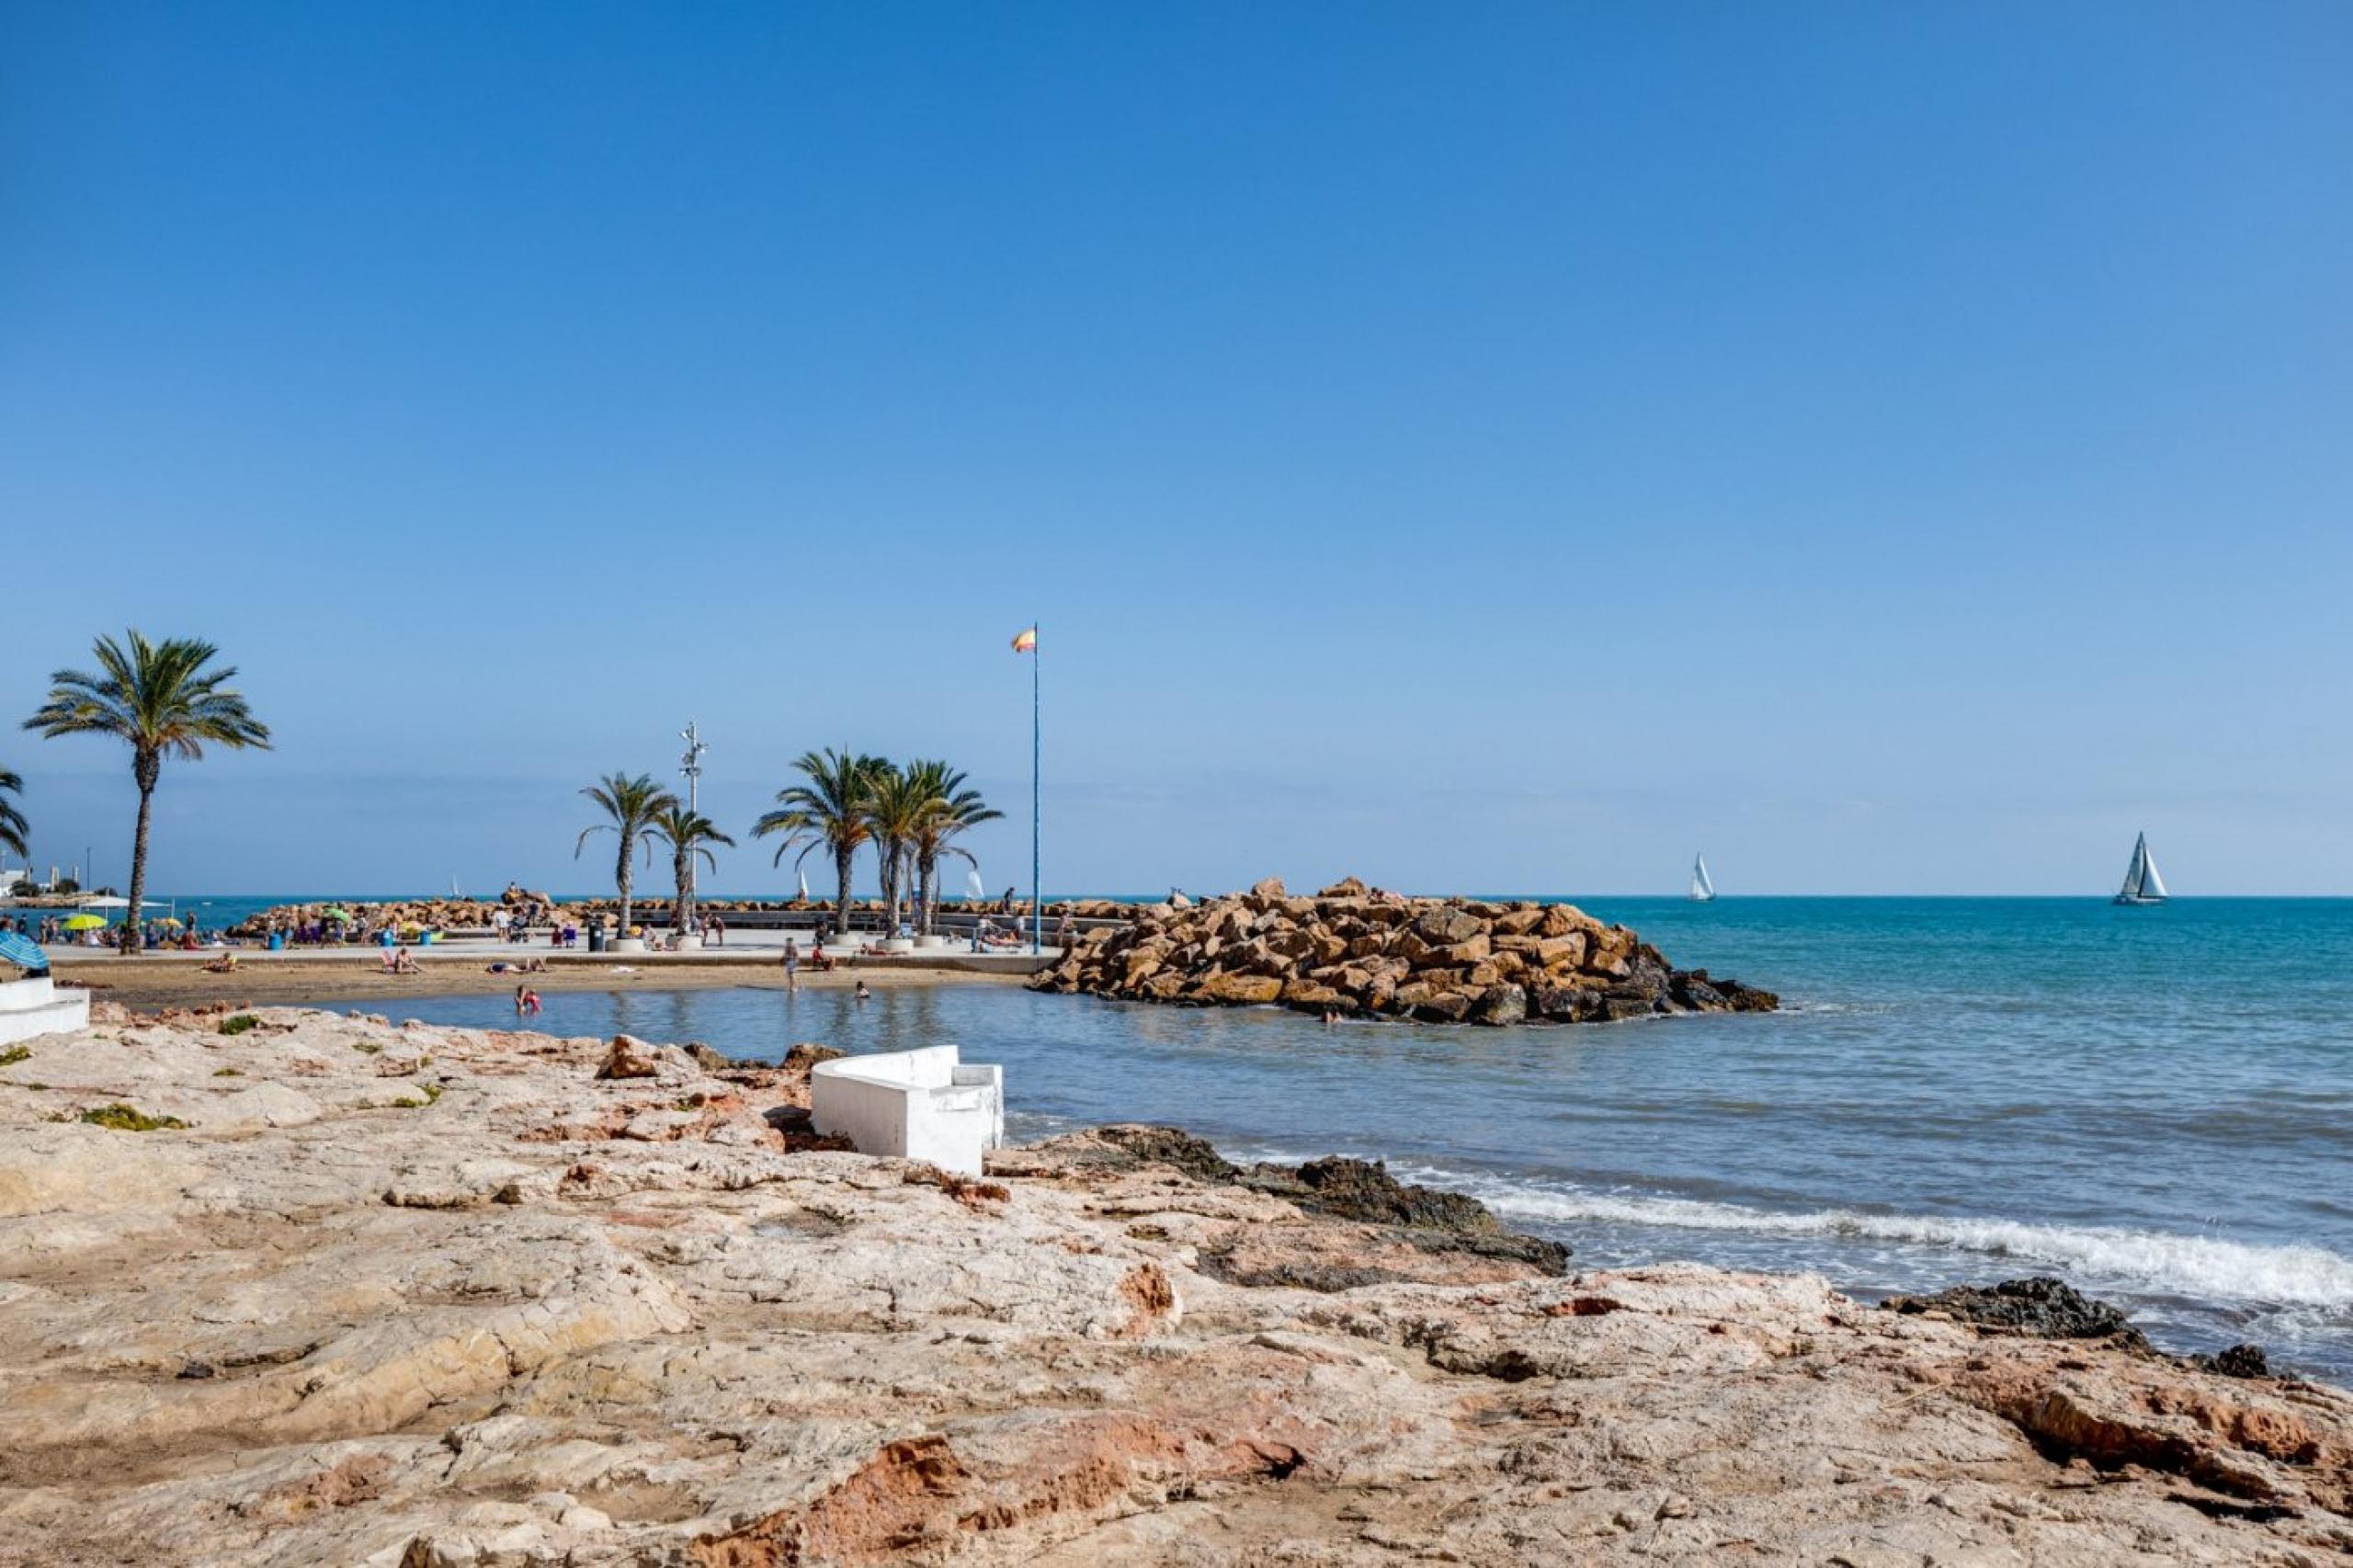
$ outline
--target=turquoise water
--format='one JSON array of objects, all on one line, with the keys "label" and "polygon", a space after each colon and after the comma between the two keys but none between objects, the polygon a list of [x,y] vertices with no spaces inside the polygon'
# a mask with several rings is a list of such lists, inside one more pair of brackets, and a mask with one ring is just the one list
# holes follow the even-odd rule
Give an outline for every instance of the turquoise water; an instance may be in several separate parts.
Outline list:
[{"label": "turquoise water", "polygon": [[[1737,1267],[1820,1270],[1842,1287],[1870,1294],[2049,1271],[2127,1306],[2157,1342],[2186,1350],[2254,1339],[2288,1362],[2345,1381],[2353,1364],[2353,901],[2195,900],[2135,911],[2092,901],[1726,899],[1703,907],[1674,900],[1585,900],[1594,913],[1633,925],[1680,964],[1708,967],[1781,992],[1784,1012],[1573,1028],[1496,1030],[1319,1022],[1272,1010],[1194,1012],[981,987],[881,993],[862,1006],[839,994],[738,990],[550,995],[542,1028],[705,1041],[745,1058],[772,1058],[798,1039],[868,1051],[950,1040],[1006,1068],[1017,1133],[1121,1119],[1180,1123],[1241,1155],[1379,1155],[1410,1176],[1475,1192],[1519,1226],[1559,1235],[1593,1264],[1692,1257]],[[511,1008],[493,996],[415,1000],[404,1012],[434,1022],[512,1025]]]}]

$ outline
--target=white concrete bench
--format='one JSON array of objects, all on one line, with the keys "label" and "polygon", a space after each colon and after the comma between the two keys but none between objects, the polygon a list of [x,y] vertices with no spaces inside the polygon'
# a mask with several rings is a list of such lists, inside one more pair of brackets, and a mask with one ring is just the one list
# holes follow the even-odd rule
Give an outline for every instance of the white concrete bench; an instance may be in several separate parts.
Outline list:
[{"label": "white concrete bench", "polygon": [[48,1033],[78,1030],[88,1027],[89,992],[77,988],[58,992],[51,976],[43,975],[0,983],[0,1048]]},{"label": "white concrete bench", "polygon": [[1002,1143],[1004,1113],[1001,1065],[959,1065],[957,1046],[947,1045],[905,1051],[852,1056],[822,1062],[812,1074],[812,1122],[818,1132],[845,1134],[860,1153],[920,1160],[960,1174],[980,1176],[983,1152]]}]

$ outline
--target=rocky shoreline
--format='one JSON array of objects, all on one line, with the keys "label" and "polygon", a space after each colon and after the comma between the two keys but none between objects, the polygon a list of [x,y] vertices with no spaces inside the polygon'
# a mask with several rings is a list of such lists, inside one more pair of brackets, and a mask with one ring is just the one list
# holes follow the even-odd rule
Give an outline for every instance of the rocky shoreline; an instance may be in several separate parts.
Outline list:
[{"label": "rocky shoreline", "polygon": [[1109,1127],[999,1153],[983,1180],[825,1148],[801,1115],[813,1049],[773,1068],[737,1064],[702,1048],[440,1028],[292,1009],[208,1010],[140,1020],[105,1004],[88,1032],[44,1038],[0,1072],[1,1559],[48,1563],[664,1564],[1606,1562],[1664,1559],[1881,1564],[2333,1562],[2353,1545],[2353,1395],[2292,1379],[2194,1367],[2140,1349],[2093,1310],[2038,1288],[1870,1309],[1808,1279],[1684,1266],[1583,1270],[1556,1244],[1510,1236],[1479,1206],[1347,1159],[1242,1168],[1174,1129]]},{"label": "rocky shoreline", "polygon": [[1060,961],[1032,982],[1037,989],[1184,1006],[1282,1006],[1311,1012],[1493,1025],[1602,1022],[1682,1013],[1767,1011],[1779,1005],[1775,994],[1699,971],[1679,970],[1628,927],[1604,924],[1569,904],[1379,896],[1352,878],[1309,897],[1290,897],[1279,879],[1267,879],[1247,892],[1194,903],[1174,901],[1139,910],[1132,925],[1084,931]]}]

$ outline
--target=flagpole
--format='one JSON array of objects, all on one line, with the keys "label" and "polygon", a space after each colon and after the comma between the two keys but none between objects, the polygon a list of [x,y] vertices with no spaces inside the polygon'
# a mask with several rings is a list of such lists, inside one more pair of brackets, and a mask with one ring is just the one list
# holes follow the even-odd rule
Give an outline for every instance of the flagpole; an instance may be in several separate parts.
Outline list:
[{"label": "flagpole", "polygon": [[[1041,748],[1040,652],[1034,640],[1031,653],[1033,678],[1033,819],[1032,871],[1033,950],[1042,955],[1042,903],[1040,883],[1040,809]],[[1035,640],[1039,630],[1033,621],[1032,636]]]}]

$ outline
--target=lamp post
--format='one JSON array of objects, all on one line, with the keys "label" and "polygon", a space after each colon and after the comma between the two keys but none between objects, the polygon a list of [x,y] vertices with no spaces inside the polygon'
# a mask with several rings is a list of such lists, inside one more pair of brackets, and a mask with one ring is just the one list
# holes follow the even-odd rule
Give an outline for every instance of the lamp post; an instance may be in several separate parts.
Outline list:
[{"label": "lamp post", "polygon": [[689,795],[688,803],[690,812],[699,811],[698,792],[699,778],[702,770],[700,759],[709,747],[699,740],[697,723],[692,720],[679,734],[688,744],[682,758],[680,771],[688,779]]},{"label": "lamp post", "polygon": [[[701,757],[709,748],[699,738],[698,723],[691,720],[680,734],[688,746],[682,756],[680,770],[687,779],[688,787],[688,809],[691,815],[699,812],[699,778],[702,769]],[[674,926],[677,928],[682,944],[688,935],[683,926],[683,911],[693,896],[698,878],[694,853],[688,852],[682,865],[682,884],[675,892]]]}]

